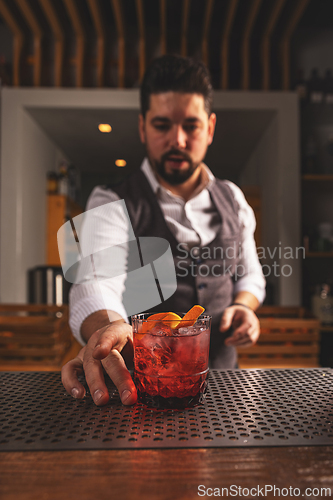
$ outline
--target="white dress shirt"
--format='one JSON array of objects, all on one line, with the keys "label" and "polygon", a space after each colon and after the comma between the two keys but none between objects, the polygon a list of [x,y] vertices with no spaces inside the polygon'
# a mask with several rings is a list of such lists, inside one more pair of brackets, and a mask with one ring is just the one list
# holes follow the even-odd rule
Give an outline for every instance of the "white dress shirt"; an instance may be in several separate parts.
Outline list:
[{"label": "white dress shirt", "polygon": [[[197,246],[204,247],[214,240],[220,225],[220,218],[207,188],[215,181],[215,177],[205,164],[201,182],[191,198],[187,201],[174,194],[159,184],[152,170],[148,160],[144,159],[141,168],[146,176],[151,187],[156,196],[168,226],[178,242],[182,242],[190,248]],[[106,308],[116,312],[127,320],[127,315],[122,303],[122,296],[124,285],[121,279],[105,280],[98,284],[94,283],[73,285],[70,292],[70,325],[74,335],[80,343],[85,345],[79,331],[83,321],[92,313]],[[257,298],[260,303],[265,299],[265,281],[257,254],[255,242],[253,236],[256,225],[255,217],[252,209],[246,201],[243,193],[233,182],[227,182],[239,207],[238,216],[240,225],[242,254],[238,264],[244,266],[247,272],[234,283],[234,295],[242,291],[250,292]],[[116,244],[120,241],[127,241],[128,227],[124,224],[115,224],[108,217],[96,224],[95,242],[100,249]],[[92,192],[88,200],[86,210],[90,210],[99,206],[119,200],[118,195],[111,190],[98,186]]]}]

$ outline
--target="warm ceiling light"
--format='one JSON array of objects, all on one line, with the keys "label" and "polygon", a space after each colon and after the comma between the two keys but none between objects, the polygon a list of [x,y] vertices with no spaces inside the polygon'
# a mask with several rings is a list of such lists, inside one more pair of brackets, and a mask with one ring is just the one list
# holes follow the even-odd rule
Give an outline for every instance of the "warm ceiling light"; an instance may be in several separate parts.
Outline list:
[{"label": "warm ceiling light", "polygon": [[113,128],[109,125],[111,124],[104,124],[102,123],[98,125],[98,128],[100,132],[105,133],[110,133],[112,129]]},{"label": "warm ceiling light", "polygon": [[125,167],[127,163],[124,159],[118,159],[115,161],[115,165],[119,167]]}]

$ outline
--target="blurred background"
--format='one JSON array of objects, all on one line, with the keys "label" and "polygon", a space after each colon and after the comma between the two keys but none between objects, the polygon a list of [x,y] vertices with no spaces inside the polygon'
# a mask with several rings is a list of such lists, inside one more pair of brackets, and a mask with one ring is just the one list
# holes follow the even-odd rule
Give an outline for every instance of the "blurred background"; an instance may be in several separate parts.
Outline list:
[{"label": "blurred background", "polygon": [[[256,243],[267,280],[266,307],[275,307],[275,316],[305,317],[308,311],[319,320],[314,338],[300,322],[295,331],[311,336],[302,339],[303,359],[312,357],[312,363],[332,364],[333,306],[332,290],[333,280],[333,1],[327,0],[0,0],[1,143],[0,300],[1,304],[37,304],[56,308],[50,314],[58,314],[68,301],[68,286],[63,280],[55,233],[63,223],[83,211],[88,197],[95,185],[119,182],[140,166],[144,151],[136,132],[139,108],[138,86],[146,67],[154,57],[167,53],[180,54],[202,59],[210,70],[215,91],[214,110],[218,118],[215,138],[205,161],[217,177],[230,179],[242,188],[257,217]],[[21,316],[27,315],[27,309],[19,309]]]}]

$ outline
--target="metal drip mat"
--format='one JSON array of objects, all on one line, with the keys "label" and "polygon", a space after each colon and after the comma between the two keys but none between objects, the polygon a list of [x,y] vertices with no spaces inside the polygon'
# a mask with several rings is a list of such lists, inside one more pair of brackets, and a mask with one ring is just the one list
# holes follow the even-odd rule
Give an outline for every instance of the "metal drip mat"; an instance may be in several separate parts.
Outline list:
[{"label": "metal drip mat", "polygon": [[25,450],[49,450],[84,449],[230,447],[268,446],[333,445],[333,369],[310,369],[238,370],[212,370],[210,374],[209,389],[205,403],[195,408],[181,411],[173,410],[164,411],[149,409],[139,404],[132,407],[126,407],[122,405],[113,385],[109,383],[111,399],[106,407],[96,407],[89,394],[82,400],[75,400],[64,391],[59,372],[0,372],[0,450],[6,451]]}]

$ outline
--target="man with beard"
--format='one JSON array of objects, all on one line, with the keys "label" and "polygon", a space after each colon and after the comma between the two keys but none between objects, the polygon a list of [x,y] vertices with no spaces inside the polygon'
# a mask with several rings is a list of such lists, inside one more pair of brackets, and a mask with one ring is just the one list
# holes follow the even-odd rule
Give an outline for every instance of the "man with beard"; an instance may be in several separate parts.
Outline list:
[{"label": "man with beard", "polygon": [[[259,334],[259,322],[254,312],[264,298],[265,282],[257,256],[253,234],[255,227],[254,215],[239,188],[230,182],[216,179],[203,161],[208,147],[213,141],[216,117],[212,110],[212,88],[207,69],[202,63],[177,56],[163,56],[153,62],[146,72],[141,88],[141,113],[139,117],[139,134],[147,153],[140,169],[120,185],[110,188],[96,187],[88,201],[87,210],[124,198],[136,237],[145,236],[163,237],[169,241],[174,258],[177,275],[177,291],[155,311],[186,311],[199,302],[213,318],[211,335],[210,366],[216,368],[233,368],[237,366],[235,346],[249,346],[257,341]],[[95,404],[105,405],[109,398],[103,375],[103,367],[118,388],[123,404],[136,403],[136,389],[124,362],[131,353],[132,331],[127,321],[127,315],[122,303],[122,286],[107,290],[106,304],[100,300],[94,285],[73,285],[70,299],[71,312],[70,323],[74,334],[84,346],[76,358],[63,367],[62,378],[66,390],[76,398],[84,398],[85,391],[76,376],[83,371]],[[120,218],[117,223],[105,218],[96,222],[96,230],[92,237],[105,248],[112,246],[112,235],[125,230]],[[223,257],[231,271],[217,275],[212,271],[222,262],[213,250],[222,248],[224,256],[228,255],[228,247],[242,248],[241,256]],[[198,271],[203,262],[209,273],[204,277],[193,276],[193,263]],[[240,278],[234,275],[237,265],[243,265],[244,273]],[[186,253],[182,268],[177,267],[182,256]],[[197,250],[196,256],[193,252],[184,252],[184,248]]]}]

